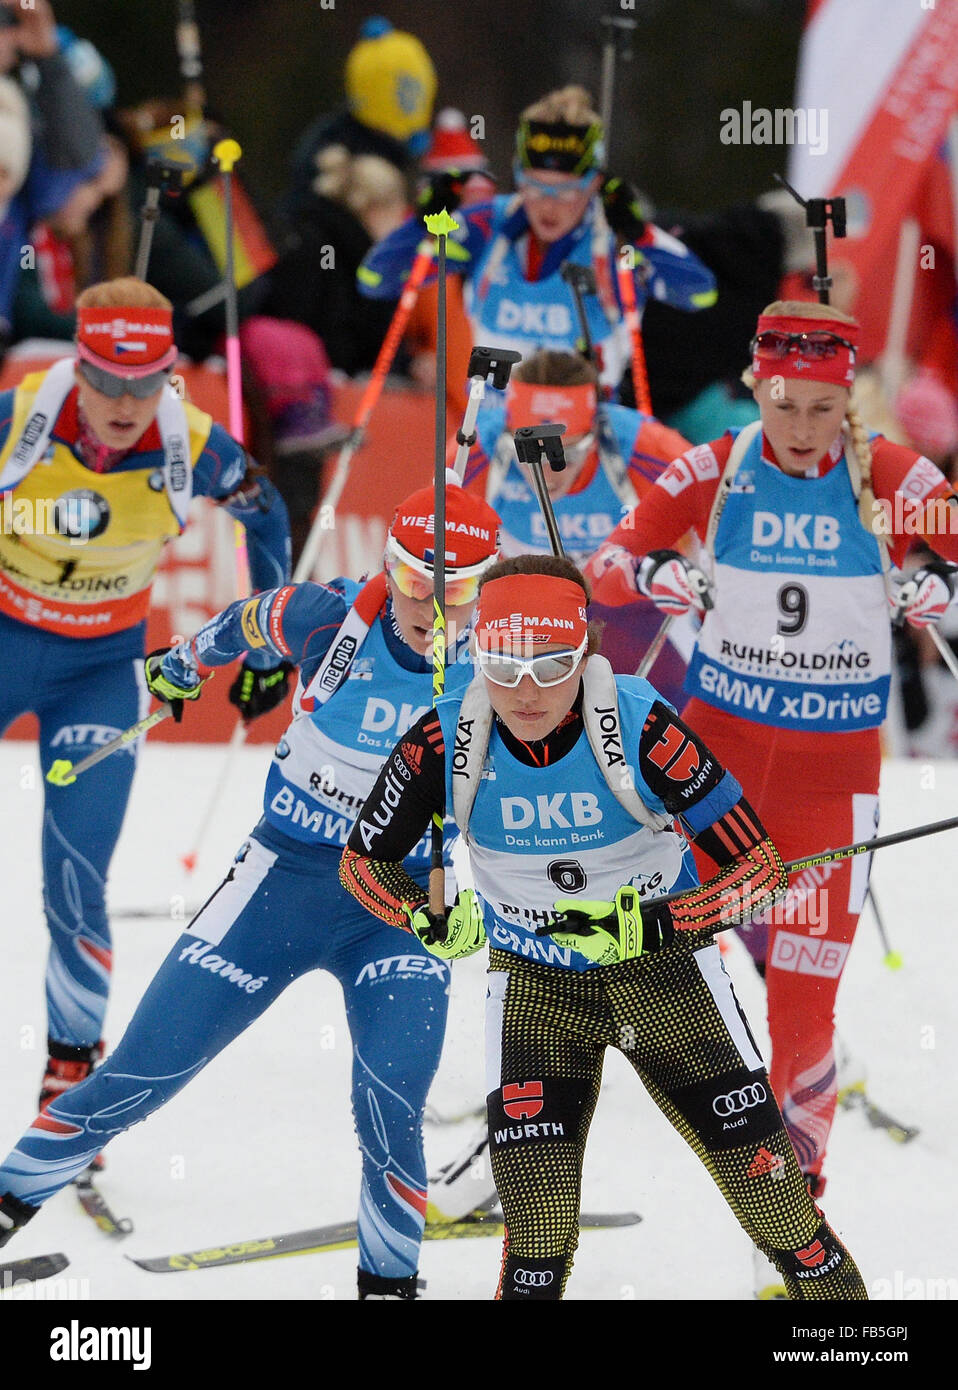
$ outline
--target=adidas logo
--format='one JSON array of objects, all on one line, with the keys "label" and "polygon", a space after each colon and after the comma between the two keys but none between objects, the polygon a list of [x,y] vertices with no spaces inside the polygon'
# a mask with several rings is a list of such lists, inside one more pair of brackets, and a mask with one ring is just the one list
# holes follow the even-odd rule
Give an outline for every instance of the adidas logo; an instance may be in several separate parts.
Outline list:
[{"label": "adidas logo", "polygon": [[782,1156],[773,1154],[764,1147],[760,1147],[753,1159],[747,1171],[748,1177],[756,1177],[775,1172],[783,1168],[785,1160]]},{"label": "adidas logo", "polygon": [[400,754],[408,767],[417,774],[421,771],[422,747],[407,741],[400,744]]}]

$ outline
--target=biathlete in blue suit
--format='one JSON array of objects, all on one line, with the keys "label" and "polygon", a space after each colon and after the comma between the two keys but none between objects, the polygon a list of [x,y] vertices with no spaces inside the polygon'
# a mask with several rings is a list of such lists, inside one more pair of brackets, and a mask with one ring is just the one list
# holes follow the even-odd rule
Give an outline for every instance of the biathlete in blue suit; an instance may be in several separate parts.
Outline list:
[{"label": "biathlete in blue suit", "polygon": [[[527,353],[537,348],[574,349],[580,333],[573,294],[559,272],[566,260],[594,267],[598,293],[584,300],[591,339],[601,358],[603,384],[615,389],[632,357],[617,282],[615,257],[630,248],[639,306],[650,297],[689,312],[709,307],[717,299],[714,275],[681,242],[645,220],[636,191],[622,180],[603,175],[603,127],[584,88],[575,85],[551,93],[522,112],[517,137],[514,193],[458,210],[461,229],[447,238],[448,269],[466,280],[466,305],[477,342]],[[397,298],[424,234],[420,217],[412,217],[368,253],[357,274],[361,291],[370,297]],[[424,212],[455,208],[457,182],[446,174],[438,183]]]},{"label": "biathlete in blue suit", "polygon": [[[245,527],[252,585],[272,589],[289,576],[289,528],[285,504],[240,445],[200,410],[180,399],[169,380],[176,358],[170,302],[143,281],[127,277],[92,286],[78,298],[77,355],[26,377],[16,390],[0,393],[0,732],[25,712],[39,720],[40,765],[44,776],[58,758],[77,762],[144,716],[149,700],[143,677],[144,639],[152,580],[165,543],[185,529],[191,497],[206,495]],[[98,1054],[110,980],[111,938],[105,902],[106,877],[125,813],[137,759],[132,747],[102,762],[71,785],[46,789],[42,837],[44,906],[51,939],[46,981],[49,1056],[40,1099],[46,1102],[88,1074]]]},{"label": "biathlete in blue suit", "polygon": [[[298,711],[276,749],[265,786],[263,814],[222,883],[173,948],[140,1003],[118,1048],[90,1078],[41,1112],[0,1169],[0,1243],[78,1172],[108,1140],[162,1106],[303,973],[323,967],[342,984],[353,1047],[352,1100],[363,1165],[359,1215],[359,1297],[414,1298],[427,1195],[421,1124],[427,1093],[439,1061],[446,1020],[449,969],[406,933],[377,919],[341,890],[337,867],[351,827],[391,748],[432,703],[433,491],[424,488],[399,505],[387,540],[385,570],[361,588],[347,580],[282,587],[234,604],[204,626],[192,641],[149,658],[146,677],[153,693],[172,702],[199,696],[203,670],[256,654],[299,666]],[[446,610],[450,655],[445,687],[461,691],[473,676],[464,635],[475,605],[479,579],[497,555],[498,517],[484,502],[457,487],[448,488],[446,519]],[[404,859],[404,869],[420,884],[428,882],[429,838],[426,834]],[[271,702],[266,677],[252,683],[249,713],[262,712]]]}]

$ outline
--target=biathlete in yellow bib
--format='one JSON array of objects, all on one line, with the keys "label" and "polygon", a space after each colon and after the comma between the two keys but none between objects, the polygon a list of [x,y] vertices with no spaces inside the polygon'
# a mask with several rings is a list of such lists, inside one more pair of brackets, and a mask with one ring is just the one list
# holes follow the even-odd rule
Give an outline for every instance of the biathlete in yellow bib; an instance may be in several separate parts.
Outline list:
[{"label": "biathlete in yellow bib", "polygon": [[[39,722],[40,763],[44,776],[56,759],[81,760],[145,714],[150,699],[144,681],[144,638],[152,580],[165,544],[185,529],[191,497],[204,495],[218,502],[245,527],[252,585],[259,590],[282,584],[289,576],[289,527],[285,504],[240,444],[206,414],[180,399],[169,380],[177,357],[170,302],[146,283],[129,276],[90,287],[78,298],[76,353],[0,395],[0,732],[22,713],[32,712]],[[88,1074],[98,1054],[110,979],[111,939],[105,903],[105,880],[126,810],[136,759],[133,746],[99,764],[70,786],[46,787],[42,834],[43,902],[51,939],[46,982],[49,1054],[40,1100],[45,1103]],[[270,685],[270,698],[282,698],[286,672]],[[266,686],[267,676],[256,670],[251,681]]]}]

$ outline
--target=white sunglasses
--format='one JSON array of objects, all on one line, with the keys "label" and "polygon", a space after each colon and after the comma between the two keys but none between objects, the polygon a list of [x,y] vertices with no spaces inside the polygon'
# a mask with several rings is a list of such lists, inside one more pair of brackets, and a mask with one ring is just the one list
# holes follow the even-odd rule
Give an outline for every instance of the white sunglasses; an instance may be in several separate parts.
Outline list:
[{"label": "white sunglasses", "polygon": [[480,671],[497,685],[508,688],[514,688],[518,686],[523,676],[529,674],[537,685],[542,688],[553,686],[569,678],[577,668],[585,653],[588,642],[588,634],[575,650],[543,653],[532,657],[520,657],[497,651],[486,651],[481,646],[476,649]]}]

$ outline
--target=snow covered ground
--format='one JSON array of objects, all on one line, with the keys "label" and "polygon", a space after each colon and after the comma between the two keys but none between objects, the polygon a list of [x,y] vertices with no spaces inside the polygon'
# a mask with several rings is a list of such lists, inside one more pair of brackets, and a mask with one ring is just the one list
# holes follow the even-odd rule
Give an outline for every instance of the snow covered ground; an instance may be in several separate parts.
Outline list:
[{"label": "snow covered ground", "polygon": [[[109,1240],[81,1211],[71,1190],[59,1194],[3,1254],[9,1258],[64,1249],[74,1297],[101,1300],[354,1300],[355,1251],[289,1258],[227,1269],[156,1275],[138,1270],[123,1255],[157,1255],[350,1219],[355,1211],[359,1166],[348,1106],[349,1047],[339,987],[329,975],[306,976],[167,1107],[110,1145],[102,1188],[118,1215],[131,1216],[136,1231],[124,1241]],[[826,1212],[855,1255],[875,1299],[958,1299],[958,1244],[953,1204],[958,1184],[957,832],[885,850],[876,859],[873,882],[894,946],[905,960],[897,974],[885,967],[875,924],[866,911],[839,996],[840,1029],[849,1046],[867,1061],[872,1097],[922,1133],[904,1147],[869,1127],[860,1114],[840,1114],[832,1135]],[[705,1173],[645,1095],[624,1059],[610,1053],[585,1169],[584,1208],[638,1210],[644,1219],[633,1229],[582,1234],[569,1300],[747,1300],[750,1293],[750,1248]],[[179,860],[192,846],[225,754],[221,748],[155,745],[146,746],[110,885],[115,937],[114,989],[106,1036],[116,1043],[151,975],[183,927],[182,913],[199,904],[227,869],[233,851],[257,819],[269,749],[244,748],[212,819],[193,880],[187,880]],[[44,1056],[43,965],[47,941],[41,912],[38,844],[41,802],[33,745],[0,741],[0,838],[4,884],[3,969],[0,978],[0,1153],[6,1151],[32,1117]],[[430,1103],[450,1114],[482,1100],[483,957],[456,965],[447,1046]],[[889,762],[883,774],[882,834],[958,813],[958,763]],[[495,1239],[426,1244],[421,1261],[427,1299],[489,1300],[495,1286],[500,1246]],[[760,1042],[764,1037],[762,989],[742,949],[733,941],[726,961]],[[427,1130],[430,1168],[455,1154],[470,1133],[469,1123]],[[809,813],[809,852],[820,847]]]}]

